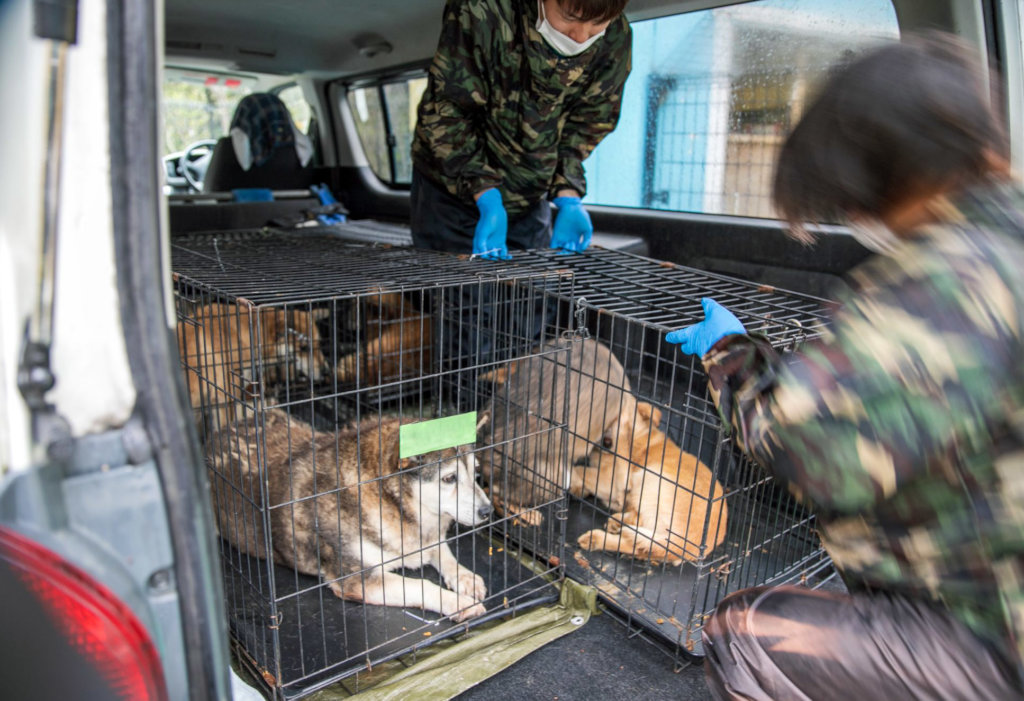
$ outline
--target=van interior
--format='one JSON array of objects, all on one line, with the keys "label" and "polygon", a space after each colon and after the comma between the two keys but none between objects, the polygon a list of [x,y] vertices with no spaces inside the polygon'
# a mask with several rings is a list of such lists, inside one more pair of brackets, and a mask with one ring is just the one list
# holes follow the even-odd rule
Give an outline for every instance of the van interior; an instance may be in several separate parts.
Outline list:
[{"label": "van interior", "polygon": [[[715,295],[781,350],[824,331],[832,290],[868,254],[840,220],[810,223],[813,245],[793,239],[771,205],[776,152],[834,66],[879,43],[938,28],[976,45],[997,77],[991,96],[1006,117],[1015,169],[1024,167],[1024,11],[1017,0],[628,0],[626,13],[634,39],[618,125],[586,161],[587,191],[583,200],[596,230],[587,252],[563,256],[552,251],[513,251],[511,261],[488,261],[411,248],[411,143],[446,0],[166,0],[153,10],[111,0],[103,18],[83,1],[83,35],[106,21],[112,226],[126,357],[134,390],[123,419],[93,437],[91,425],[74,423],[54,435],[87,435],[60,459],[68,468],[61,484],[51,473],[23,478],[0,495],[0,527],[20,518],[43,543],[93,574],[110,569],[103,586],[143,613],[171,698],[224,698],[230,654],[235,698],[623,698],[634,694],[705,700],[700,630],[708,612],[728,593],[757,583],[842,587],[814,531],[814,517],[740,454],[721,429],[701,367],[663,341],[665,332],[700,319],[700,297]],[[600,341],[615,360],[585,376],[706,466],[703,495],[689,489],[698,552],[666,548],[659,560],[581,546],[612,515],[596,494],[574,493],[568,476],[547,479],[545,496],[522,509],[491,512],[476,504],[442,538],[458,565],[479,577],[479,604],[455,612],[367,603],[339,593],[344,577],[291,563],[272,543],[295,542],[297,516],[283,537],[271,521],[345,489],[337,482],[313,499],[291,493],[296,476],[274,486],[286,496],[273,497],[266,424],[284,421],[288,438],[276,447],[289,471],[306,425],[318,450],[317,435],[352,435],[367,417],[460,422],[476,433],[478,460],[564,437],[571,409],[550,399],[544,411],[527,406],[515,428],[515,371],[558,393],[580,392],[566,369]],[[272,94],[287,111],[294,139],[264,163],[250,167],[236,127],[254,101]],[[395,569],[422,588],[436,587],[448,578],[423,555]],[[231,358],[216,368],[208,352],[234,335]],[[143,548],[149,528],[166,521],[162,548]],[[618,435],[600,431],[589,442],[612,449]],[[66,192],[73,212],[92,191]],[[543,414],[557,404],[561,422]]]},{"label": "van interior", "polygon": [[[839,4],[822,0],[757,0],[729,3],[705,0],[630,0],[626,10],[633,32],[632,67],[617,128],[585,163],[589,188],[584,200],[595,226],[593,257],[571,263],[579,294],[595,299],[621,282],[638,285],[607,300],[608,307],[643,298],[644,283],[665,266],[694,271],[722,294],[733,284],[737,298],[752,298],[766,291],[780,295],[778,305],[813,327],[833,288],[867,253],[838,221],[814,224],[814,246],[794,240],[776,216],[770,201],[775,152],[832,67],[865,48],[933,27],[953,31],[981,48],[996,72],[1019,71],[1019,52],[995,26],[1010,20],[1005,3],[904,0],[858,0]],[[392,253],[412,244],[409,229],[410,150],[418,103],[440,32],[444,3],[380,0],[335,6],[324,2],[239,4],[226,0],[166,0],[162,90],[162,170],[174,274],[202,277],[204,267],[188,267],[193,258],[236,254],[277,257],[253,232],[302,232],[311,248],[322,234],[372,248],[372,261],[393,256],[379,282],[418,280]],[[650,606],[639,592],[658,587],[659,596],[721,598],[698,577],[670,583],[638,571],[612,576],[623,592],[597,586],[603,607],[625,626],[621,631],[590,625],[594,650],[622,634],[644,640],[644,648],[620,648],[634,671],[659,660],[649,683],[702,699],[699,641],[675,634],[664,607]],[[307,160],[300,166],[290,151],[262,168],[239,169],[229,132],[240,100],[253,93],[274,93],[288,108]],[[574,645],[568,641],[531,657],[465,694],[463,698],[485,698],[535,675],[565,674],[559,663]],[[797,547],[801,580],[816,586],[839,586],[823,554]],[[593,687],[594,670],[610,662],[598,654],[580,659],[572,686],[582,693],[610,693]],[[292,687],[279,678],[277,694],[309,693],[326,675],[307,671],[308,654],[292,674],[304,681]],[[602,329],[597,335],[618,340],[617,351],[627,355],[649,341],[631,329]],[[551,260],[514,253],[512,262],[544,268]],[[565,565],[569,579],[587,580],[578,559]],[[605,276],[598,268],[618,265],[637,278]],[[397,655],[409,649],[406,641],[384,636]],[[283,638],[277,654],[302,659]],[[1007,119],[1019,123],[1018,105],[1006,101]],[[242,187],[271,190],[253,202]],[[578,534],[571,515],[567,520],[570,544]],[[534,543],[533,556],[551,558],[552,554]],[[580,319],[593,329],[601,320],[593,316]],[[244,641],[235,647],[245,657],[252,654]],[[657,676],[690,668],[668,681]],[[754,558],[742,566],[768,569]],[[325,248],[317,261],[333,260]],[[727,580],[719,571],[708,582]],[[291,641],[302,648],[301,633]]]}]

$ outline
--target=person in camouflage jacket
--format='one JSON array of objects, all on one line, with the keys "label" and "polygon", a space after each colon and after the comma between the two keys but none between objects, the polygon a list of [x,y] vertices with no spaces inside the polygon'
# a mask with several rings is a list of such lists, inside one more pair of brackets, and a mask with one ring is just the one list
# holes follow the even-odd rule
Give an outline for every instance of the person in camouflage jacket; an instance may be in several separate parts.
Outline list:
[{"label": "person in camouflage jacket", "polygon": [[685,351],[701,355],[723,422],[743,448],[817,512],[821,537],[847,586],[848,594],[816,592],[794,586],[744,590],[724,599],[704,628],[707,679],[716,698],[769,699],[1021,699],[1024,648],[1024,193],[1010,175],[1003,132],[988,103],[988,82],[963,44],[941,34],[886,46],[856,59],[832,78],[785,144],[780,155],[774,197],[782,215],[801,232],[801,222],[849,218],[854,235],[878,253],[851,271],[828,332],[797,352],[780,357],[765,338],[747,334],[737,316],[705,299],[705,321],[667,336]]},{"label": "person in camouflage jacket", "polygon": [[[589,216],[579,203],[587,191],[582,162],[618,122],[623,88],[631,66],[631,30],[622,12],[628,0],[448,0],[444,9],[442,32],[419,109],[413,144],[412,231],[415,244],[420,247],[506,256],[508,246],[530,248],[551,245],[573,251],[585,249],[592,233]],[[552,241],[549,197],[559,208]]]}]

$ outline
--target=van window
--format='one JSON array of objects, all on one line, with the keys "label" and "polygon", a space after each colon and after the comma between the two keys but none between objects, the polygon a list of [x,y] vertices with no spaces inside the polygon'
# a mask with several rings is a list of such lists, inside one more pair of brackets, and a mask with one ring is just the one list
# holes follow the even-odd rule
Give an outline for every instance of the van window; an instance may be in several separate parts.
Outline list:
[{"label": "van window", "polygon": [[285,105],[298,129],[304,133],[308,133],[312,114],[310,106],[306,100],[301,87],[293,84],[276,91],[277,95]]},{"label": "van window", "polygon": [[874,43],[899,38],[897,19],[890,0],[762,0],[633,23],[633,68],[625,89],[619,126],[598,147],[585,163],[588,180],[587,203],[666,210],[759,217],[775,217],[770,197],[772,178],[778,149],[831,64]]},{"label": "van window", "polygon": [[[231,121],[238,103],[242,98],[258,90],[259,80],[257,76],[208,73],[171,68],[165,71],[162,100],[164,127],[163,156],[178,153],[194,143],[205,140],[216,140],[228,134]],[[298,128],[307,133],[311,117],[311,109],[298,85],[289,85],[275,93],[282,99]]]},{"label": "van window", "polygon": [[348,90],[348,101],[362,145],[372,170],[380,179],[391,184],[408,185],[412,178],[411,147],[417,116],[417,107],[428,82],[424,74]]},{"label": "van window", "polygon": [[168,69],[165,73],[163,87],[162,104],[164,124],[163,156],[184,151],[188,146],[203,140],[215,140],[227,134],[236,105],[243,97],[254,91],[254,81],[245,77],[211,74],[200,72]]}]

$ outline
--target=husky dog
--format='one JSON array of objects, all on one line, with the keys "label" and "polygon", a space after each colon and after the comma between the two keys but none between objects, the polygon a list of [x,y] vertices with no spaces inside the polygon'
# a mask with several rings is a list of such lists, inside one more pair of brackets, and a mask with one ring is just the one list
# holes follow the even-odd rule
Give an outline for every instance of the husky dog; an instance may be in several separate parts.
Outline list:
[{"label": "husky dog", "polygon": [[400,293],[383,293],[371,296],[367,301],[366,341],[362,349],[340,357],[336,370],[337,379],[344,384],[354,383],[359,378],[364,386],[377,383],[409,378],[428,373],[432,360],[432,340],[433,332],[431,318],[415,309],[411,302]]},{"label": "husky dog", "polygon": [[[585,460],[609,428],[615,426],[623,412],[632,415],[635,401],[630,393],[630,383],[620,362],[608,348],[593,338],[581,341],[561,340],[546,344],[530,357],[517,360],[482,376],[496,385],[486,435],[481,442],[496,447],[478,452],[483,476],[496,509],[505,514],[514,514],[528,525],[540,525],[543,515],[531,508],[557,497],[565,488],[571,464]],[[566,420],[568,429],[568,450],[563,452],[558,432],[549,429]],[[566,364],[566,348],[572,356]]]},{"label": "husky dog", "polygon": [[582,534],[576,542],[584,550],[607,550],[658,564],[679,565],[683,559],[694,561],[709,553],[722,542],[726,534],[727,512],[723,487],[713,477],[712,471],[694,456],[683,451],[657,427],[661,419],[661,411],[646,402],[638,402],[635,415],[622,414],[617,432],[608,431],[602,444],[611,450],[598,451],[588,467],[574,466],[573,494],[582,497],[593,495],[617,512],[610,515],[604,530],[595,529]]},{"label": "husky dog", "polygon": [[[220,535],[242,552],[266,559],[267,555],[261,524],[269,517],[273,561],[308,575],[321,577],[335,596],[368,604],[425,608],[462,621],[485,613],[486,586],[482,578],[458,562],[444,538],[454,522],[473,527],[487,521],[493,508],[475,479],[475,461],[471,445],[432,452],[414,459],[399,459],[399,426],[409,420],[372,418],[336,433],[321,432],[279,410],[267,410],[261,428],[244,421],[231,426],[212,443],[221,450],[213,458],[210,474]],[[402,568],[418,569],[428,564],[437,569],[447,589],[424,579],[405,577],[393,571]],[[259,508],[261,486],[267,490],[268,512]],[[265,460],[262,471],[257,455]]]},{"label": "husky dog", "polygon": [[177,326],[178,347],[184,368],[192,409],[206,412],[214,430],[242,417],[238,409],[251,397],[252,385],[261,382],[271,385],[300,375],[318,381],[327,373],[327,362],[322,353],[317,322],[328,314],[328,310],[318,309],[306,311],[276,308],[255,309],[241,305],[213,303],[199,307],[191,319],[180,321]]}]

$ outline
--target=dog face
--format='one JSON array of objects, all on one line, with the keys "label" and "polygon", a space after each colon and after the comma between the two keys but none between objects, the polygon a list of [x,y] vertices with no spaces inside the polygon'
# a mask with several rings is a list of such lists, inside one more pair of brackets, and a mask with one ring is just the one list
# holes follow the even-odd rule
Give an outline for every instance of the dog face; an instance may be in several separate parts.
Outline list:
[{"label": "dog face", "polygon": [[419,470],[417,499],[427,518],[448,517],[463,525],[474,526],[486,522],[492,511],[492,505],[485,492],[476,482],[476,460],[470,446],[462,446],[458,450],[452,449],[428,454],[417,460],[403,459],[403,468],[413,467],[418,464],[423,465]]},{"label": "dog face", "polygon": [[289,375],[295,375],[319,381],[327,375],[328,365],[321,349],[321,336],[317,322],[330,314],[328,309],[314,309],[309,311],[291,310],[276,310],[272,316],[264,320],[265,336],[273,339],[272,344],[271,357],[280,359],[287,363]]},{"label": "dog face", "polygon": [[602,447],[604,451],[611,452],[622,458],[629,458],[635,449],[643,448],[639,444],[661,421],[662,414],[661,410],[646,402],[641,401],[632,406],[623,411],[618,421],[606,430],[602,437]]}]

